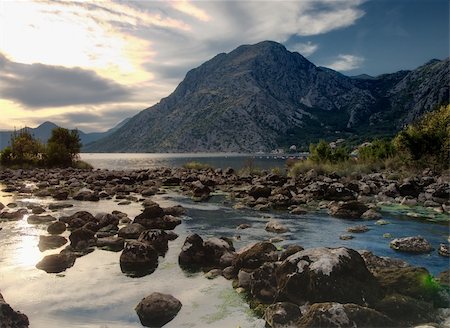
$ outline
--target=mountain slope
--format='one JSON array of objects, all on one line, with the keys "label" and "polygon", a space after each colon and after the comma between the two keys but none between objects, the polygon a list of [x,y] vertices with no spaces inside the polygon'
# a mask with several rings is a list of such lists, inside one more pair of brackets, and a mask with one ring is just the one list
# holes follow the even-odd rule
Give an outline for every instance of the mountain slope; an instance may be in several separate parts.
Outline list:
[{"label": "mountain slope", "polygon": [[[299,54],[287,51],[283,45],[268,40],[257,44],[241,46],[227,54],[220,54],[189,72],[173,93],[155,105],[141,112],[114,133],[86,147],[85,151],[123,152],[245,151],[250,152],[272,149],[281,146],[306,144],[319,138],[344,137],[359,135],[368,131],[372,134],[392,134],[405,121],[411,120],[416,114],[437,104],[448,96],[448,86],[446,76],[448,72],[448,61],[430,63],[412,72],[405,71],[373,78],[351,78],[327,68],[317,67]],[[416,88],[417,83],[424,87]]]}]

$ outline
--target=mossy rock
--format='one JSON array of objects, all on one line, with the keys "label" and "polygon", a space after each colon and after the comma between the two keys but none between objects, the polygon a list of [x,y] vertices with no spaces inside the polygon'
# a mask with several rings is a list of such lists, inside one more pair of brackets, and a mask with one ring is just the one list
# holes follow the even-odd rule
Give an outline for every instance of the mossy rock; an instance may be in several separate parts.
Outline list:
[{"label": "mossy rock", "polygon": [[397,294],[393,294],[386,297],[378,303],[375,307],[376,310],[388,316],[397,322],[401,326],[405,326],[434,321],[435,319],[435,311],[431,303],[418,300],[408,296]]}]

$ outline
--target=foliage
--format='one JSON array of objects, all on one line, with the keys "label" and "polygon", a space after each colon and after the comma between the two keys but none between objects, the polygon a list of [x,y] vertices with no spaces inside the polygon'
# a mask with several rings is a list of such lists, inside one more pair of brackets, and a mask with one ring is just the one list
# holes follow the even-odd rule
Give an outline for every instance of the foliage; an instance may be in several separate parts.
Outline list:
[{"label": "foliage", "polygon": [[348,160],[335,163],[318,163],[308,160],[300,160],[291,166],[289,173],[290,176],[297,176],[302,175],[313,169],[320,175],[328,175],[332,173],[336,173],[341,176],[349,176],[357,174],[365,174],[379,171],[386,168],[385,162],[364,163],[360,163],[354,160],[350,159]]},{"label": "foliage", "polygon": [[358,157],[359,161],[366,162],[375,162],[381,160],[385,160],[391,158],[395,156],[396,152],[395,148],[391,140],[383,139],[376,139],[368,145],[358,148]]},{"label": "foliage", "polygon": [[247,158],[244,162],[242,168],[238,171],[238,175],[242,176],[253,175],[262,175],[262,171],[255,163],[254,159],[252,158]]},{"label": "foliage", "polygon": [[36,165],[40,162],[42,158],[42,154],[43,146],[39,141],[35,139],[27,129],[22,129],[13,133],[11,137],[11,146],[6,148],[1,152],[0,159],[0,164],[5,165],[13,165],[17,164],[32,165]]},{"label": "foliage", "polygon": [[447,105],[426,114],[418,121],[408,126],[395,137],[393,141],[396,148],[411,160],[418,164],[425,163],[444,168],[448,168],[450,159],[449,153],[450,141],[450,105]]},{"label": "foliage", "polygon": [[46,149],[46,161],[49,166],[68,166],[72,164],[77,157],[81,149],[81,145],[79,135],[77,130],[70,130],[63,128],[58,127],[52,130],[52,134],[48,141]]},{"label": "foliage", "polygon": [[186,163],[183,165],[183,168],[187,169],[198,170],[212,169],[212,166],[208,164],[195,161],[191,161]]},{"label": "foliage", "polygon": [[316,163],[334,163],[343,162],[348,160],[350,156],[348,149],[344,147],[340,146],[333,148],[324,140],[320,140],[318,144],[310,144],[310,155],[308,159]]}]

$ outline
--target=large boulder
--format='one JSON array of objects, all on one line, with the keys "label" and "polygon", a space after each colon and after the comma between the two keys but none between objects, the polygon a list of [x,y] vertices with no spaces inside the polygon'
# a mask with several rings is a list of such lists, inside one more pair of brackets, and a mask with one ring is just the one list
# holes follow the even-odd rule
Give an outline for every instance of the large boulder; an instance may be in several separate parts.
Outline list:
[{"label": "large boulder", "polygon": [[0,328],[25,328],[29,326],[29,322],[28,317],[24,314],[20,312],[13,310],[11,306],[5,301],[1,293],[0,294]]},{"label": "large boulder", "polygon": [[40,251],[42,252],[51,249],[59,248],[67,243],[67,239],[65,237],[61,236],[47,236],[41,235],[39,238],[39,242],[38,246]]},{"label": "large boulder", "polygon": [[[144,208],[143,212],[136,217],[135,222],[139,223],[138,220],[145,219],[152,219],[156,218],[161,217],[164,215],[164,210],[155,202],[148,200],[146,200],[143,204]],[[136,221],[137,218],[138,221]]]},{"label": "large boulder", "polygon": [[403,252],[416,253],[427,253],[432,252],[433,248],[427,240],[420,236],[415,236],[413,237],[397,238],[392,240],[390,243],[390,247],[395,250]]},{"label": "large boulder", "polygon": [[123,251],[120,257],[120,265],[122,272],[136,277],[140,277],[154,272],[158,265],[158,252],[152,246],[144,242],[132,241],[127,242]]},{"label": "large boulder", "polygon": [[233,266],[237,269],[256,269],[266,262],[272,262],[277,260],[278,256],[276,252],[276,247],[272,243],[266,242],[260,242],[248,246],[238,251],[236,259],[233,262]]},{"label": "large boulder", "polygon": [[257,199],[261,197],[266,198],[270,196],[272,191],[270,187],[269,186],[261,185],[256,185],[252,187],[251,188],[248,193],[251,196],[255,198],[253,199]]},{"label": "large boulder", "polygon": [[68,217],[60,218],[60,221],[67,223],[68,226],[71,230],[83,227],[86,223],[91,222],[96,222],[95,217],[90,213],[86,211],[79,211]]},{"label": "large boulder", "polygon": [[367,268],[364,261],[357,251],[346,248],[314,248],[301,251],[290,256],[280,264],[276,271],[276,275],[279,295],[292,302],[301,305],[307,302],[326,302],[330,301],[344,303],[352,303],[364,305],[373,304],[379,296],[379,287],[374,277]]},{"label": "large boulder", "polygon": [[345,188],[343,184],[339,183],[333,183],[328,186],[328,187],[325,192],[323,197],[324,199],[332,201],[332,200],[337,201],[347,201],[354,200],[356,199],[355,194],[351,189]]},{"label": "large boulder", "polygon": [[75,200],[82,201],[90,201],[95,202],[100,200],[98,193],[87,190],[82,190],[84,191],[80,191],[73,196],[74,201]]},{"label": "large boulder", "polygon": [[366,327],[391,327],[395,326],[391,319],[375,310],[355,304],[344,304],[328,302],[326,303],[318,303],[311,305],[301,318],[296,325],[296,327],[303,328],[343,328]]},{"label": "large boulder", "polygon": [[302,315],[300,308],[295,304],[287,302],[280,302],[272,304],[265,309],[264,318],[268,326],[273,328],[294,327],[296,323]]},{"label": "large boulder", "polygon": [[47,229],[47,232],[53,235],[58,235],[66,231],[66,225],[64,222],[60,221],[57,221],[50,224]]},{"label": "large boulder", "polygon": [[123,250],[125,242],[124,238],[120,237],[113,236],[109,236],[109,237],[98,238],[96,243],[98,248],[100,248],[104,250],[116,252]]},{"label": "large boulder", "polygon": [[157,293],[155,292],[141,300],[135,309],[142,325],[148,327],[161,327],[173,320],[180,310],[182,306],[181,302],[173,296],[167,294]]},{"label": "large boulder", "polygon": [[154,247],[157,251],[160,256],[164,256],[168,250],[168,245],[169,237],[165,231],[161,230],[153,229],[149,229],[151,230],[146,230],[141,233],[138,239],[139,242],[143,242],[148,244]]},{"label": "large boulder", "polygon": [[343,202],[335,203],[330,206],[329,211],[330,215],[341,218],[350,219],[357,219],[361,218],[362,214],[366,212],[369,209],[366,205],[358,201],[349,201],[347,202]]},{"label": "large boulder", "polygon": [[127,239],[137,239],[144,230],[145,232],[145,227],[142,225],[138,223],[131,223],[121,228],[118,232],[118,236]]},{"label": "large boulder", "polygon": [[70,244],[72,248],[81,250],[96,245],[96,240],[95,233],[91,230],[83,227],[72,231],[72,232],[69,237],[71,243]]},{"label": "large boulder", "polygon": [[46,256],[39,262],[37,263],[36,268],[46,271],[48,273],[60,273],[73,266],[75,262],[76,256],[72,254],[68,253],[63,253],[59,254],[54,254]]},{"label": "large boulder", "polygon": [[165,215],[161,217],[152,218],[136,217],[134,221],[135,223],[139,223],[147,229],[153,229],[172,230],[182,222],[181,219],[175,217],[171,215]]}]

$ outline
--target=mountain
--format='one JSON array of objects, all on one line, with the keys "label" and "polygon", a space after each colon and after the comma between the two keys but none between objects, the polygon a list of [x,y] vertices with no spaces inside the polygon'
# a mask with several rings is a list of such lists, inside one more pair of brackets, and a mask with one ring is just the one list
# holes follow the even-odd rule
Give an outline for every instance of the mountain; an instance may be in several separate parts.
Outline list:
[{"label": "mountain", "polygon": [[[119,123],[114,127],[104,132],[100,132],[86,133],[80,130],[78,130],[81,142],[83,146],[98,140],[105,137],[110,134],[116,131],[130,120],[130,118],[127,118]],[[53,129],[59,126],[51,122],[47,121],[35,128],[27,128],[32,135],[37,139],[43,143],[46,143],[50,137]],[[0,131],[0,150],[10,145],[11,136],[13,132],[11,131]]]},{"label": "mountain", "polygon": [[296,52],[290,52],[280,43],[265,41],[254,45],[243,45],[227,54],[222,53],[189,72],[173,93],[155,105],[140,112],[115,132],[85,147],[85,151],[116,152],[180,152],[203,151],[236,151],[251,152],[269,150],[294,144],[303,146],[319,139],[356,138],[369,135],[373,136],[392,135],[404,124],[441,103],[448,102],[449,92],[448,80],[449,60],[434,60],[415,70],[382,75],[377,77],[361,76],[353,78],[324,67],[318,67]]}]

